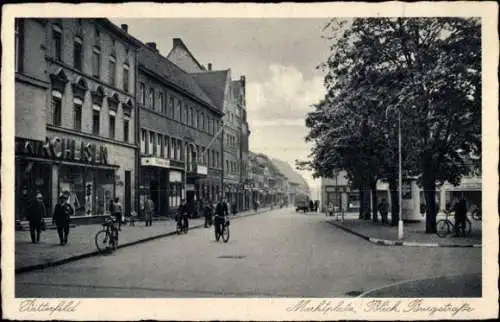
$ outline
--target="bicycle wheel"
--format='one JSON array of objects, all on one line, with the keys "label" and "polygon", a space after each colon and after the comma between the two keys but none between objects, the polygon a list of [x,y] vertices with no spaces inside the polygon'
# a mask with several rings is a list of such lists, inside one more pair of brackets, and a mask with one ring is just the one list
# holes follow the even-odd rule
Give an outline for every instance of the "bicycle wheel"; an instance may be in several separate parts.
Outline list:
[{"label": "bicycle wheel", "polygon": [[183,228],[183,231],[186,235],[188,232],[188,228],[189,230],[188,224],[185,224]]},{"label": "bicycle wheel", "polygon": [[228,225],[224,225],[222,233],[222,238],[225,244],[226,243],[227,243],[230,237],[229,225],[228,227]]},{"label": "bicycle wheel", "polygon": [[111,237],[107,231],[108,230],[100,230],[95,236],[95,243],[97,248],[100,253],[105,252],[109,247]]},{"label": "bicycle wheel", "polygon": [[182,232],[182,228],[180,223],[178,222],[177,221],[176,228],[176,233],[179,234]]},{"label": "bicycle wheel", "polygon": [[438,221],[436,225],[436,232],[438,236],[442,238],[447,236],[451,231],[451,229],[449,221],[445,219],[442,219]]},{"label": "bicycle wheel", "polygon": [[467,218],[465,224],[465,228],[464,235],[466,236],[470,234],[471,232],[471,222],[469,218]]}]

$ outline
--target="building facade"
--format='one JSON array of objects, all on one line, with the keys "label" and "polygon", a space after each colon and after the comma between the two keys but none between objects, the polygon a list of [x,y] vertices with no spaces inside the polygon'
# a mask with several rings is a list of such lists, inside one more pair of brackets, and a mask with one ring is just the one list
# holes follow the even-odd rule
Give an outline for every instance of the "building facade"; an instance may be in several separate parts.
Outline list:
[{"label": "building facade", "polygon": [[135,94],[134,90],[137,42],[106,19],[16,19],[16,26],[16,197],[16,219],[25,220],[27,202],[34,198],[35,192],[42,192],[47,208],[53,210],[60,192],[68,192],[70,196],[69,202],[75,207],[75,217],[94,217],[109,213],[109,203],[113,197],[119,197],[123,202],[125,213],[128,214],[135,209],[136,148],[135,133]]},{"label": "building facade", "polygon": [[174,213],[180,204],[181,200],[185,198],[192,209],[198,209],[200,199],[214,200],[222,188],[221,178],[222,170],[222,139],[215,136],[220,131],[222,112],[216,108],[209,96],[201,89],[193,77],[161,55],[153,42],[140,47],[138,55],[139,65],[138,90],[140,159],[140,200],[141,210],[146,197],[150,197],[154,204],[156,214],[165,216]]},{"label": "building facade", "polygon": [[223,129],[220,134],[223,139],[223,157],[222,161],[223,173],[223,194],[227,201],[239,211],[251,208],[251,191],[246,170],[248,162],[248,140],[250,133],[246,113],[246,81],[243,75],[239,80],[232,81],[230,69],[224,70],[212,70],[212,64],[208,62],[207,67],[201,65],[180,38],[174,38],[172,49],[166,57],[171,61],[194,77],[197,82],[210,97],[215,106],[223,112]]},{"label": "building facade", "polygon": [[294,171],[294,169],[288,164],[290,163],[274,158],[272,160],[273,165],[282,173],[284,177],[283,184],[286,185],[283,193],[286,195],[288,203],[292,205],[295,203],[295,196],[298,194],[305,194],[311,197],[310,195],[311,193],[310,188],[307,183],[301,175]]}]

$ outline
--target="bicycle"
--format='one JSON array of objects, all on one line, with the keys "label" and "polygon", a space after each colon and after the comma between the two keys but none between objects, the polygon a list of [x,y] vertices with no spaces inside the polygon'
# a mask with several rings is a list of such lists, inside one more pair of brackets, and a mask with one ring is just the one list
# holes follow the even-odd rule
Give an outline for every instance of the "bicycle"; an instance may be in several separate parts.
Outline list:
[{"label": "bicycle", "polygon": [[[225,221],[222,226],[222,232],[219,232],[217,228],[218,226],[219,225],[215,225],[215,237],[217,242],[219,241],[222,236],[223,243],[227,243],[230,237],[230,232],[229,228],[230,222],[228,217],[224,217]],[[216,218],[219,217],[221,216],[216,216]]]},{"label": "bicycle", "polygon": [[471,215],[474,220],[478,221],[482,221],[482,213],[480,209],[478,207],[477,209],[473,211]]},{"label": "bicycle", "polygon": [[[442,219],[437,222],[436,227],[436,232],[438,236],[442,238],[447,236],[452,233],[456,233],[455,232],[456,227],[454,221],[450,220],[449,218],[453,212],[451,211],[445,211],[445,219]],[[465,226],[465,230],[464,227],[461,228],[459,234],[463,236],[469,235],[471,231],[471,223],[468,217],[466,217]]]},{"label": "bicycle", "polygon": [[181,234],[182,233],[187,234],[188,232],[188,223],[182,217],[182,215],[178,215],[177,219],[176,232],[177,234]]},{"label": "bicycle", "polygon": [[99,252],[112,251],[116,250],[118,246],[118,237],[119,235],[118,230],[115,226],[116,220],[113,216],[108,216],[102,224],[104,228],[96,233],[95,240],[96,246]]}]

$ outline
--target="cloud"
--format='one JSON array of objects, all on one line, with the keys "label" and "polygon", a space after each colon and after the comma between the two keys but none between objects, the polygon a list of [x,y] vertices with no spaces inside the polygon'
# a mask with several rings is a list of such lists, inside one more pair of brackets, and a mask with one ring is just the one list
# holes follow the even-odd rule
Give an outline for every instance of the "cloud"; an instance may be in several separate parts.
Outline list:
[{"label": "cloud", "polygon": [[296,67],[276,64],[269,65],[270,78],[261,83],[251,82],[247,83],[247,100],[248,116],[250,120],[255,122],[273,120],[273,121],[284,120],[291,120],[296,123],[299,120],[303,120],[307,112],[311,111],[311,105],[318,102],[324,95],[323,78],[318,76],[308,79],[304,79],[303,75]]}]

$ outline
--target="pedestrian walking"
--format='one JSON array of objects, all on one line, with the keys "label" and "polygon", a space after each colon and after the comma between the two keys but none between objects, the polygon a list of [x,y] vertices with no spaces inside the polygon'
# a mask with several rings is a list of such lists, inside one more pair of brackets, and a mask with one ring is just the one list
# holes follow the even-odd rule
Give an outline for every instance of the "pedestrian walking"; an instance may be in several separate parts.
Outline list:
[{"label": "pedestrian walking", "polygon": [[32,243],[40,243],[40,237],[43,223],[43,219],[46,215],[46,208],[43,202],[43,197],[41,193],[37,191],[35,199],[32,203],[28,213],[28,217],[30,230],[30,234]]},{"label": "pedestrian walking", "polygon": [[454,208],[455,224],[455,236],[459,238],[460,235],[465,236],[466,221],[467,213],[467,205],[466,200],[463,194],[460,197],[459,201],[455,204]]},{"label": "pedestrian walking", "polygon": [[381,216],[382,224],[386,224],[387,223],[388,211],[388,207],[389,207],[388,203],[384,197],[379,204],[378,207],[378,211],[379,211]]},{"label": "pedestrian walking", "polygon": [[204,214],[205,220],[204,227],[207,228],[211,226],[212,224],[212,213],[213,211],[211,206],[211,202],[204,201]]},{"label": "pedestrian walking", "polygon": [[224,226],[225,221],[225,217],[227,217],[229,213],[228,208],[228,206],[224,199],[225,198],[220,197],[219,201],[216,206],[215,209],[215,219],[214,223],[216,234],[222,234],[223,224]]},{"label": "pedestrian walking", "polygon": [[60,245],[67,245],[68,241],[70,218],[73,215],[74,211],[72,207],[68,202],[68,194],[64,193],[59,197],[59,201],[55,208],[52,221],[56,224],[58,236],[60,241]]},{"label": "pedestrian walking", "polygon": [[154,211],[154,203],[150,197],[148,196],[146,200],[144,205],[144,209],[145,225],[148,226],[152,226],[152,218]]},{"label": "pedestrian walking", "polygon": [[333,216],[334,208],[333,202],[331,200],[328,204],[327,209],[327,216]]},{"label": "pedestrian walking", "polygon": [[121,227],[123,220],[123,209],[121,204],[119,200],[119,197],[115,197],[113,205],[113,212],[112,214],[118,223],[118,230],[121,231]]}]

